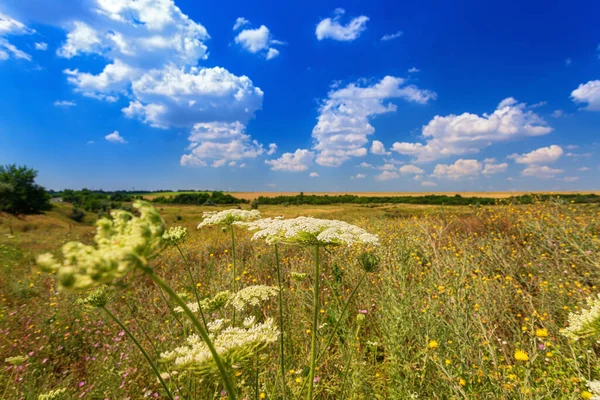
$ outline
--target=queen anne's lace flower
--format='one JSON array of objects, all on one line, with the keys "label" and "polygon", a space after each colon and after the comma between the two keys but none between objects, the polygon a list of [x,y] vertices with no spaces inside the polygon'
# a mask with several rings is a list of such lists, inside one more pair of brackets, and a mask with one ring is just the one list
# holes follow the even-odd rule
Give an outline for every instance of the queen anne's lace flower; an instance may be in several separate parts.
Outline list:
[{"label": "queen anne's lace flower", "polygon": [[[263,323],[255,324],[247,328],[227,327],[217,334],[211,332],[210,336],[219,355],[226,364],[239,366],[246,361],[251,360],[257,352],[261,350],[269,344],[276,342],[279,336],[279,332],[272,319],[268,319]],[[212,374],[217,372],[217,367],[209,350],[204,341],[197,335],[191,335],[187,340],[185,345],[168,352],[162,353],[161,357],[163,361],[173,363],[173,368],[179,370],[188,369],[200,375]]]},{"label": "queen anne's lace flower", "polygon": [[249,286],[235,293],[229,300],[228,305],[232,306],[239,311],[243,311],[248,306],[255,306],[259,305],[261,301],[265,301],[277,295],[279,291],[277,287],[262,285],[255,285],[253,286]]},{"label": "queen anne's lace flower", "polygon": [[92,308],[101,308],[105,306],[109,299],[109,294],[106,286],[102,286],[90,292],[85,298],[81,298],[77,300],[77,303],[85,307]]},{"label": "queen anne's lace flower", "polygon": [[568,327],[561,330],[561,333],[567,337],[573,340],[595,336],[600,336],[600,294],[596,297],[591,297],[587,299],[589,309],[583,309],[578,313],[570,313],[568,317]]},{"label": "queen anne's lace flower", "polygon": [[599,380],[595,380],[593,381],[588,381],[587,380],[586,385],[592,394],[593,396],[589,399],[592,400],[600,400],[600,382]]},{"label": "queen anne's lace flower", "polygon": [[214,225],[231,225],[236,222],[245,221],[249,221],[254,220],[260,218],[260,212],[257,210],[250,210],[231,209],[218,212],[207,212],[203,213],[204,220],[198,225],[198,229],[205,226]]},{"label": "queen anne's lace flower", "polygon": [[[204,312],[212,312],[218,310],[226,305],[230,297],[229,291],[221,291],[211,298],[206,298],[200,301],[200,305]],[[192,312],[197,313],[199,312],[198,302],[192,302],[185,304]],[[184,311],[182,307],[179,306],[174,308],[174,312],[183,313]]]},{"label": "queen anne's lace flower", "polygon": [[254,231],[253,240],[261,239],[265,239],[267,243],[272,244],[280,243],[307,246],[351,245],[356,243],[360,243],[372,245],[378,245],[378,236],[370,234],[363,229],[354,225],[342,221],[334,220],[319,219],[311,217],[298,217],[291,219],[274,219],[268,218],[256,221],[240,224],[247,227],[250,231]]},{"label": "queen anne's lace flower", "polygon": [[129,212],[121,210],[111,211],[112,218],[103,218],[97,221],[97,231],[95,237],[96,247],[76,242],[70,242],[65,244],[62,249],[64,259],[62,263],[56,261],[52,255],[47,253],[39,256],[37,262],[40,268],[49,272],[56,272],[59,286],[65,289],[82,290],[105,284],[109,285],[123,278],[137,267],[145,266],[148,259],[157,254],[164,244],[162,237],[165,229],[164,222],[158,211],[146,202],[136,201],[133,206],[139,210],[141,215],[137,217]]},{"label": "queen anne's lace flower", "polygon": [[181,244],[186,240],[188,233],[187,228],[179,226],[173,227],[163,234],[163,239],[168,243],[172,245],[177,245]]}]

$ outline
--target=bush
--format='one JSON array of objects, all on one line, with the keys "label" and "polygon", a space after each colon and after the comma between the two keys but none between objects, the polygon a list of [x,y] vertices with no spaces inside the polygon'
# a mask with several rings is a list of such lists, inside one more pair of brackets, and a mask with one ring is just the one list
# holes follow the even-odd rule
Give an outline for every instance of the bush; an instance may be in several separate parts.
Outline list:
[{"label": "bush", "polygon": [[80,209],[76,207],[73,207],[72,212],[70,216],[70,218],[77,222],[82,222],[84,219],[86,214],[85,213],[85,212]]},{"label": "bush", "polygon": [[34,183],[38,172],[25,166],[19,167],[14,165],[0,166],[0,211],[5,211],[14,214],[33,214],[42,212],[51,208],[49,201],[49,195],[43,187]]}]

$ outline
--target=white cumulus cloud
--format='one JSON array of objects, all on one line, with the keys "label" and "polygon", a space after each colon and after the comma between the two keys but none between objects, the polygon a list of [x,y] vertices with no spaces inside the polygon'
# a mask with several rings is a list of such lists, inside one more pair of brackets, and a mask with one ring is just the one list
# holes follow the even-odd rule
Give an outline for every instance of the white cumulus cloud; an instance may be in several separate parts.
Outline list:
[{"label": "white cumulus cloud", "polygon": [[401,174],[406,175],[412,174],[415,175],[419,175],[424,173],[424,170],[416,166],[412,165],[405,165],[401,167],[400,166],[399,170]]},{"label": "white cumulus cloud", "polygon": [[273,39],[269,29],[265,25],[261,25],[259,28],[253,29],[244,29],[234,39],[235,43],[240,45],[242,48],[251,53],[262,53],[266,59],[269,60],[278,56],[280,51],[271,46],[278,44],[282,44],[283,42]]},{"label": "white cumulus cloud", "polygon": [[558,160],[563,154],[563,150],[560,146],[556,145],[551,145],[551,146],[540,148],[531,152],[519,155],[515,154],[511,155],[508,157],[514,159],[516,163],[525,164],[549,164],[554,162]]},{"label": "white cumulus cloud", "polygon": [[571,99],[576,103],[587,103],[587,106],[583,107],[587,110],[594,111],[600,111],[600,80],[594,80],[588,82],[584,84],[580,84],[577,89],[573,90],[571,94]]},{"label": "white cumulus cloud", "polygon": [[527,108],[526,104],[517,102],[514,98],[507,98],[501,102],[492,114],[477,115],[469,113],[464,113],[460,115],[436,116],[421,130],[426,143],[395,142],[391,149],[401,154],[415,156],[418,162],[428,162],[455,155],[461,155],[480,152],[478,151],[497,142],[507,141],[529,136],[538,136],[548,134],[552,130],[540,116]]},{"label": "white cumulus cloud", "polygon": [[369,19],[368,17],[363,15],[353,18],[345,26],[341,22],[341,18],[346,11],[343,9],[339,8],[334,11],[334,17],[321,20],[317,26],[315,32],[318,40],[329,39],[340,41],[352,41],[359,37],[362,32],[366,29],[366,24]]},{"label": "white cumulus cloud", "polygon": [[74,101],[64,100],[56,100],[53,104],[54,106],[61,107],[71,107],[76,106],[76,103]]},{"label": "white cumulus cloud", "polygon": [[48,48],[48,44],[44,42],[36,42],[34,45],[36,50],[42,51],[46,51]]},{"label": "white cumulus cloud", "polygon": [[372,143],[371,149],[371,153],[373,154],[380,155],[386,155],[391,154],[385,150],[385,147],[381,141],[374,140]]},{"label": "white cumulus cloud", "polygon": [[375,180],[378,181],[385,181],[399,178],[399,174],[398,173],[394,171],[384,170],[382,173],[375,176]]},{"label": "white cumulus cloud", "polygon": [[311,177],[319,177],[319,174],[316,172],[312,172],[308,175]]},{"label": "white cumulus cloud", "polygon": [[505,163],[496,164],[490,163],[486,163],[484,166],[482,173],[487,176],[499,173],[505,172],[509,164]]},{"label": "white cumulus cloud", "polygon": [[124,144],[128,143],[120,134],[119,132],[115,130],[115,131],[105,136],[105,139],[110,142],[115,143]]},{"label": "white cumulus cloud", "polygon": [[521,175],[524,176],[534,177],[542,179],[547,179],[554,178],[555,176],[564,172],[564,170],[560,169],[555,169],[548,166],[530,165],[521,172]]},{"label": "white cumulus cloud", "polygon": [[7,60],[12,57],[16,59],[23,59],[29,61],[31,60],[31,55],[19,49],[7,40],[8,35],[26,35],[34,33],[35,31],[29,28],[21,22],[7,15],[0,12],[0,61]]},{"label": "white cumulus cloud", "polygon": [[400,37],[403,35],[403,31],[397,31],[397,32],[390,34],[385,34],[381,39],[381,41],[389,41]]},{"label": "white cumulus cloud", "polygon": [[352,83],[342,88],[337,87],[330,91],[327,99],[322,102],[319,111],[318,121],[312,132],[312,136],[315,140],[314,148],[317,152],[316,163],[326,166],[338,166],[350,158],[363,156],[367,154],[368,135],[374,134],[375,128],[370,124],[369,119],[377,115],[396,111],[396,106],[387,100],[399,98],[411,102],[422,104],[436,98],[436,92],[420,89],[412,85],[405,86],[405,79],[390,76],[386,76],[378,82],[368,86]]},{"label": "white cumulus cloud", "polygon": [[474,177],[480,174],[482,170],[482,165],[479,161],[472,159],[459,159],[453,164],[448,165],[444,164],[440,164],[436,165],[433,172],[433,176],[439,178],[446,178],[454,180],[459,180],[463,178],[469,178]]},{"label": "white cumulus cloud", "polygon": [[234,32],[236,30],[237,30],[243,26],[249,24],[250,22],[250,21],[243,17],[238,17],[233,27]]},{"label": "white cumulus cloud", "polygon": [[271,160],[266,160],[265,163],[271,166],[271,170],[290,171],[294,171],[298,172],[307,170],[313,163],[314,153],[306,149],[298,149],[293,153],[284,153],[280,158]]}]

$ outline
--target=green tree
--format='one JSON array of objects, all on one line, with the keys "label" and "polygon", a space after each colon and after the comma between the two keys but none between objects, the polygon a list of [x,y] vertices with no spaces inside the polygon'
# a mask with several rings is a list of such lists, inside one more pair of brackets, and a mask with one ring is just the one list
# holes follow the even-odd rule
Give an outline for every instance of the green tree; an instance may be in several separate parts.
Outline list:
[{"label": "green tree", "polygon": [[19,167],[13,164],[13,165],[0,166],[0,211],[5,211],[14,214],[31,214],[50,209],[49,196],[43,187],[34,183],[38,172],[25,166]]}]

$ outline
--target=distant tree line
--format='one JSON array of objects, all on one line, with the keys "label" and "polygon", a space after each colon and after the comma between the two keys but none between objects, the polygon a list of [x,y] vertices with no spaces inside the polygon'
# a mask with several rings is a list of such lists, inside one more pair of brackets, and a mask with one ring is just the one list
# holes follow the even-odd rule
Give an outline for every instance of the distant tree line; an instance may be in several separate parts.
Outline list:
[{"label": "distant tree line", "polygon": [[226,194],[220,191],[214,191],[212,192],[183,193],[173,196],[160,196],[152,200],[153,202],[163,204],[172,204],[195,205],[226,205],[245,204],[250,202],[247,200],[237,198],[229,194]]},{"label": "distant tree line", "polygon": [[521,204],[531,204],[537,201],[546,201],[560,199],[564,201],[571,201],[575,203],[600,203],[600,196],[593,194],[566,194],[562,195],[542,194],[515,196],[504,199],[491,198],[487,197],[464,197],[458,194],[453,196],[443,195],[408,196],[359,196],[346,194],[330,196],[331,195],[305,195],[301,192],[299,195],[291,196],[281,196],[269,197],[261,196],[256,199],[259,205],[320,205],[343,204],[379,204],[383,203],[396,204],[444,205],[488,205],[512,203]]},{"label": "distant tree line", "polygon": [[88,189],[76,190],[66,189],[61,192],[55,192],[53,196],[62,198],[63,202],[71,203],[75,208],[84,210],[90,212],[107,212],[112,209],[122,208],[122,202],[130,202],[139,197],[125,192],[115,192],[93,191]]}]

